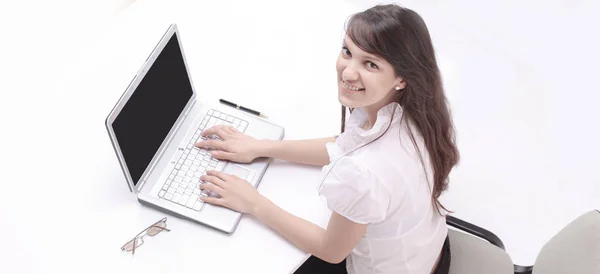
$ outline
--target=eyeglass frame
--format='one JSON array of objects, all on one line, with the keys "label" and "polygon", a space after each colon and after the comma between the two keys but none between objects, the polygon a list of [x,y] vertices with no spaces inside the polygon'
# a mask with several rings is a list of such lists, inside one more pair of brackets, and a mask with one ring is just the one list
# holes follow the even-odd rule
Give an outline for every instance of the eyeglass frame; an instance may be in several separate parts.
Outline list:
[{"label": "eyeglass frame", "polygon": [[[142,241],[140,245],[140,246],[144,243],[143,238],[144,236],[148,235],[152,237],[158,235],[160,232],[165,231],[170,232],[171,230],[167,228],[167,217],[165,217],[160,220],[147,227],[147,228],[143,230],[130,240],[125,243],[121,248],[122,251],[125,251],[126,247],[129,243],[133,241],[132,255],[134,255],[136,247],[136,241],[138,240]],[[151,235],[147,233],[151,228],[156,228],[161,229],[155,235]],[[160,223],[161,223],[161,222],[165,224],[165,227],[162,227],[156,225]]]}]

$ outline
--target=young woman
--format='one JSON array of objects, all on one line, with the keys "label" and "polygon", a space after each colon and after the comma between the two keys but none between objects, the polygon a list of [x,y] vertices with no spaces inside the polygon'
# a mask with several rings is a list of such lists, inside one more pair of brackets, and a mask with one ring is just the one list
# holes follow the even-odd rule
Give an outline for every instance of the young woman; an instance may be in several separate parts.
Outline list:
[{"label": "young woman", "polygon": [[[460,157],[454,139],[454,130],[429,32],[422,18],[413,11],[393,4],[376,6],[352,16],[348,22],[346,35],[336,64],[339,100],[343,106],[342,134],[336,137],[307,140],[256,140],[229,127],[219,126],[206,130],[202,136],[217,135],[219,139],[200,141],[196,146],[211,149],[215,158],[247,163],[258,157],[273,157],[304,164],[323,166],[324,179],[319,189],[332,213],[327,230],[286,212],[259,194],[257,190],[241,179],[219,172],[207,172],[200,187],[218,193],[219,197],[202,197],[205,202],[223,206],[254,216],[300,248],[313,255],[296,273],[447,273],[450,262],[444,208],[437,199],[447,187],[448,175]],[[350,110],[349,120],[345,121],[346,106]]]}]

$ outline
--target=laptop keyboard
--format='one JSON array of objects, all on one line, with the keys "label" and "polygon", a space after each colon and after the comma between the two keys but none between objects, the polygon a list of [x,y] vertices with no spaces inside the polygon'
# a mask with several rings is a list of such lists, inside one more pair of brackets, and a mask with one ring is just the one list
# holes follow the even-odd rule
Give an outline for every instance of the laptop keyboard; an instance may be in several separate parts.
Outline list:
[{"label": "laptop keyboard", "polygon": [[201,210],[204,203],[199,198],[200,195],[207,196],[212,195],[208,190],[199,190],[200,178],[202,175],[206,174],[206,170],[222,170],[223,164],[219,165],[219,161],[211,156],[209,150],[195,147],[196,141],[200,139],[211,139],[211,137],[206,138],[199,135],[205,130],[216,125],[229,125],[244,133],[248,125],[248,122],[215,110],[210,110],[203,119],[200,125],[189,141],[171,173],[159,192],[159,197],[161,198],[197,211]]}]

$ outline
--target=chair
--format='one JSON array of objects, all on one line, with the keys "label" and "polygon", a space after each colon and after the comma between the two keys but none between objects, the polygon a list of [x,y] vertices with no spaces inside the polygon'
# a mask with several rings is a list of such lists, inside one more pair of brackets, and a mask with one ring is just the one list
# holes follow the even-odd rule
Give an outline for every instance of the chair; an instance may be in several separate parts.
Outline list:
[{"label": "chair", "polygon": [[447,224],[451,227],[449,233],[451,260],[450,273],[455,274],[555,274],[600,274],[600,211],[592,210],[582,215],[567,225],[546,243],[539,253],[533,266],[522,266],[513,264],[511,258],[505,251],[503,242],[492,232],[452,216],[447,216]]}]

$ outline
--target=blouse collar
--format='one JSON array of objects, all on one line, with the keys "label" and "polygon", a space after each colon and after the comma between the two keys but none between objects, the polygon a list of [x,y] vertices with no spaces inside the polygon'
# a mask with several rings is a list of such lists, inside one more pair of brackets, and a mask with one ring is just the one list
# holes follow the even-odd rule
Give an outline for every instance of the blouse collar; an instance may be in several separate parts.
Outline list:
[{"label": "blouse collar", "polygon": [[332,162],[347,153],[383,135],[388,128],[394,126],[389,123],[395,123],[400,118],[403,111],[402,107],[396,102],[392,102],[378,110],[375,123],[372,128],[365,130],[361,127],[366,123],[368,119],[367,115],[363,108],[357,108],[353,110],[346,124],[345,130],[336,140],[335,147],[330,147],[330,157]]}]

